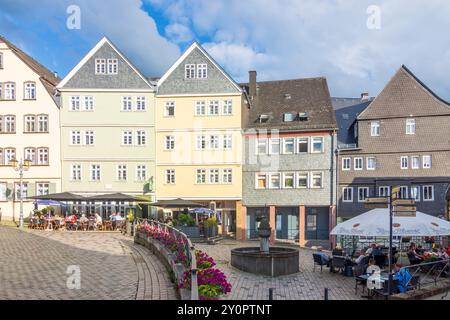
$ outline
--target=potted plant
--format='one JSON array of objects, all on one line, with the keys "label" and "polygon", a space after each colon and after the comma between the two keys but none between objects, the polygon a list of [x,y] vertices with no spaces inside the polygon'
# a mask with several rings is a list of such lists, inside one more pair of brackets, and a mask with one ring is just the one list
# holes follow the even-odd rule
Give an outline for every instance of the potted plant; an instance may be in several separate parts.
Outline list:
[{"label": "potted plant", "polygon": [[184,233],[190,238],[199,238],[200,234],[198,226],[196,226],[196,222],[191,215],[187,213],[188,214],[179,214],[177,219],[176,222],[177,227],[180,231]]},{"label": "potted plant", "polygon": [[213,217],[206,219],[203,224],[204,225],[205,237],[208,238],[216,237],[218,233],[218,223],[216,217]]}]

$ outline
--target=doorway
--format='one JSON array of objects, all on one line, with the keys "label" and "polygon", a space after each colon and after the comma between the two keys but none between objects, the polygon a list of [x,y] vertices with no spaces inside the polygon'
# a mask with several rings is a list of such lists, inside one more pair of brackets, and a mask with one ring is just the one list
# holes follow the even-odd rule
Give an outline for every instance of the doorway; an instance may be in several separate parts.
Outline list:
[{"label": "doorway", "polygon": [[307,240],[329,240],[329,207],[306,207],[306,230],[305,234]]},{"label": "doorway", "polygon": [[284,240],[299,241],[299,207],[276,207],[276,239]]}]

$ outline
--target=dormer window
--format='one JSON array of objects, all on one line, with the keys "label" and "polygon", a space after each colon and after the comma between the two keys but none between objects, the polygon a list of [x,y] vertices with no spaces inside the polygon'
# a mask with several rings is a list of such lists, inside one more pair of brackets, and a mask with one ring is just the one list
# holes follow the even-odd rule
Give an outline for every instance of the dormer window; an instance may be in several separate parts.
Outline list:
[{"label": "dormer window", "polygon": [[283,121],[286,122],[293,122],[295,120],[296,114],[292,113],[284,113],[283,116]]},{"label": "dormer window", "polygon": [[195,64],[186,64],[185,67],[185,78],[188,79],[195,79]]},{"label": "dormer window", "polygon": [[300,112],[298,115],[300,121],[307,121],[308,119],[308,114],[305,112]]},{"label": "dormer window", "polygon": [[95,62],[95,74],[106,74],[106,59],[96,59]]},{"label": "dormer window", "polygon": [[197,67],[197,78],[200,79],[207,79],[207,64],[198,64]]},{"label": "dormer window", "polygon": [[116,59],[108,59],[108,64],[107,66],[108,74],[118,74],[118,60]]},{"label": "dormer window", "polygon": [[261,114],[258,118],[258,120],[260,123],[267,122],[269,119],[270,118],[268,114]]}]

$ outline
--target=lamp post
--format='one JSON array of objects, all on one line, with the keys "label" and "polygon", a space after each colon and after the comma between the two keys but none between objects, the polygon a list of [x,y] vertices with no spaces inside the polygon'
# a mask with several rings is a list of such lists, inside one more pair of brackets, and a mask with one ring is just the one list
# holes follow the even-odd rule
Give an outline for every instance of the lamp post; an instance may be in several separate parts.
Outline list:
[{"label": "lamp post", "polygon": [[19,228],[23,229],[24,224],[23,209],[23,174],[26,170],[27,172],[31,166],[32,162],[32,161],[28,159],[19,161],[15,159],[11,159],[9,163],[13,169],[17,172],[19,172],[20,182],[20,209],[19,224]]}]

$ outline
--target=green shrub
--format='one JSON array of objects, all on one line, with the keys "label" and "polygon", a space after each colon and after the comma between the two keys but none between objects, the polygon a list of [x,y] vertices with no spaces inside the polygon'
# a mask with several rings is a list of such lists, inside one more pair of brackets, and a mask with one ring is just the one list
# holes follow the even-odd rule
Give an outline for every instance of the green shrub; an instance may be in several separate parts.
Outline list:
[{"label": "green shrub", "polygon": [[178,217],[176,224],[176,225],[187,226],[195,226],[196,224],[196,222],[190,214],[179,214]]},{"label": "green shrub", "polygon": [[204,227],[207,228],[211,228],[218,227],[218,223],[216,217],[212,217],[207,219],[204,221]]}]

